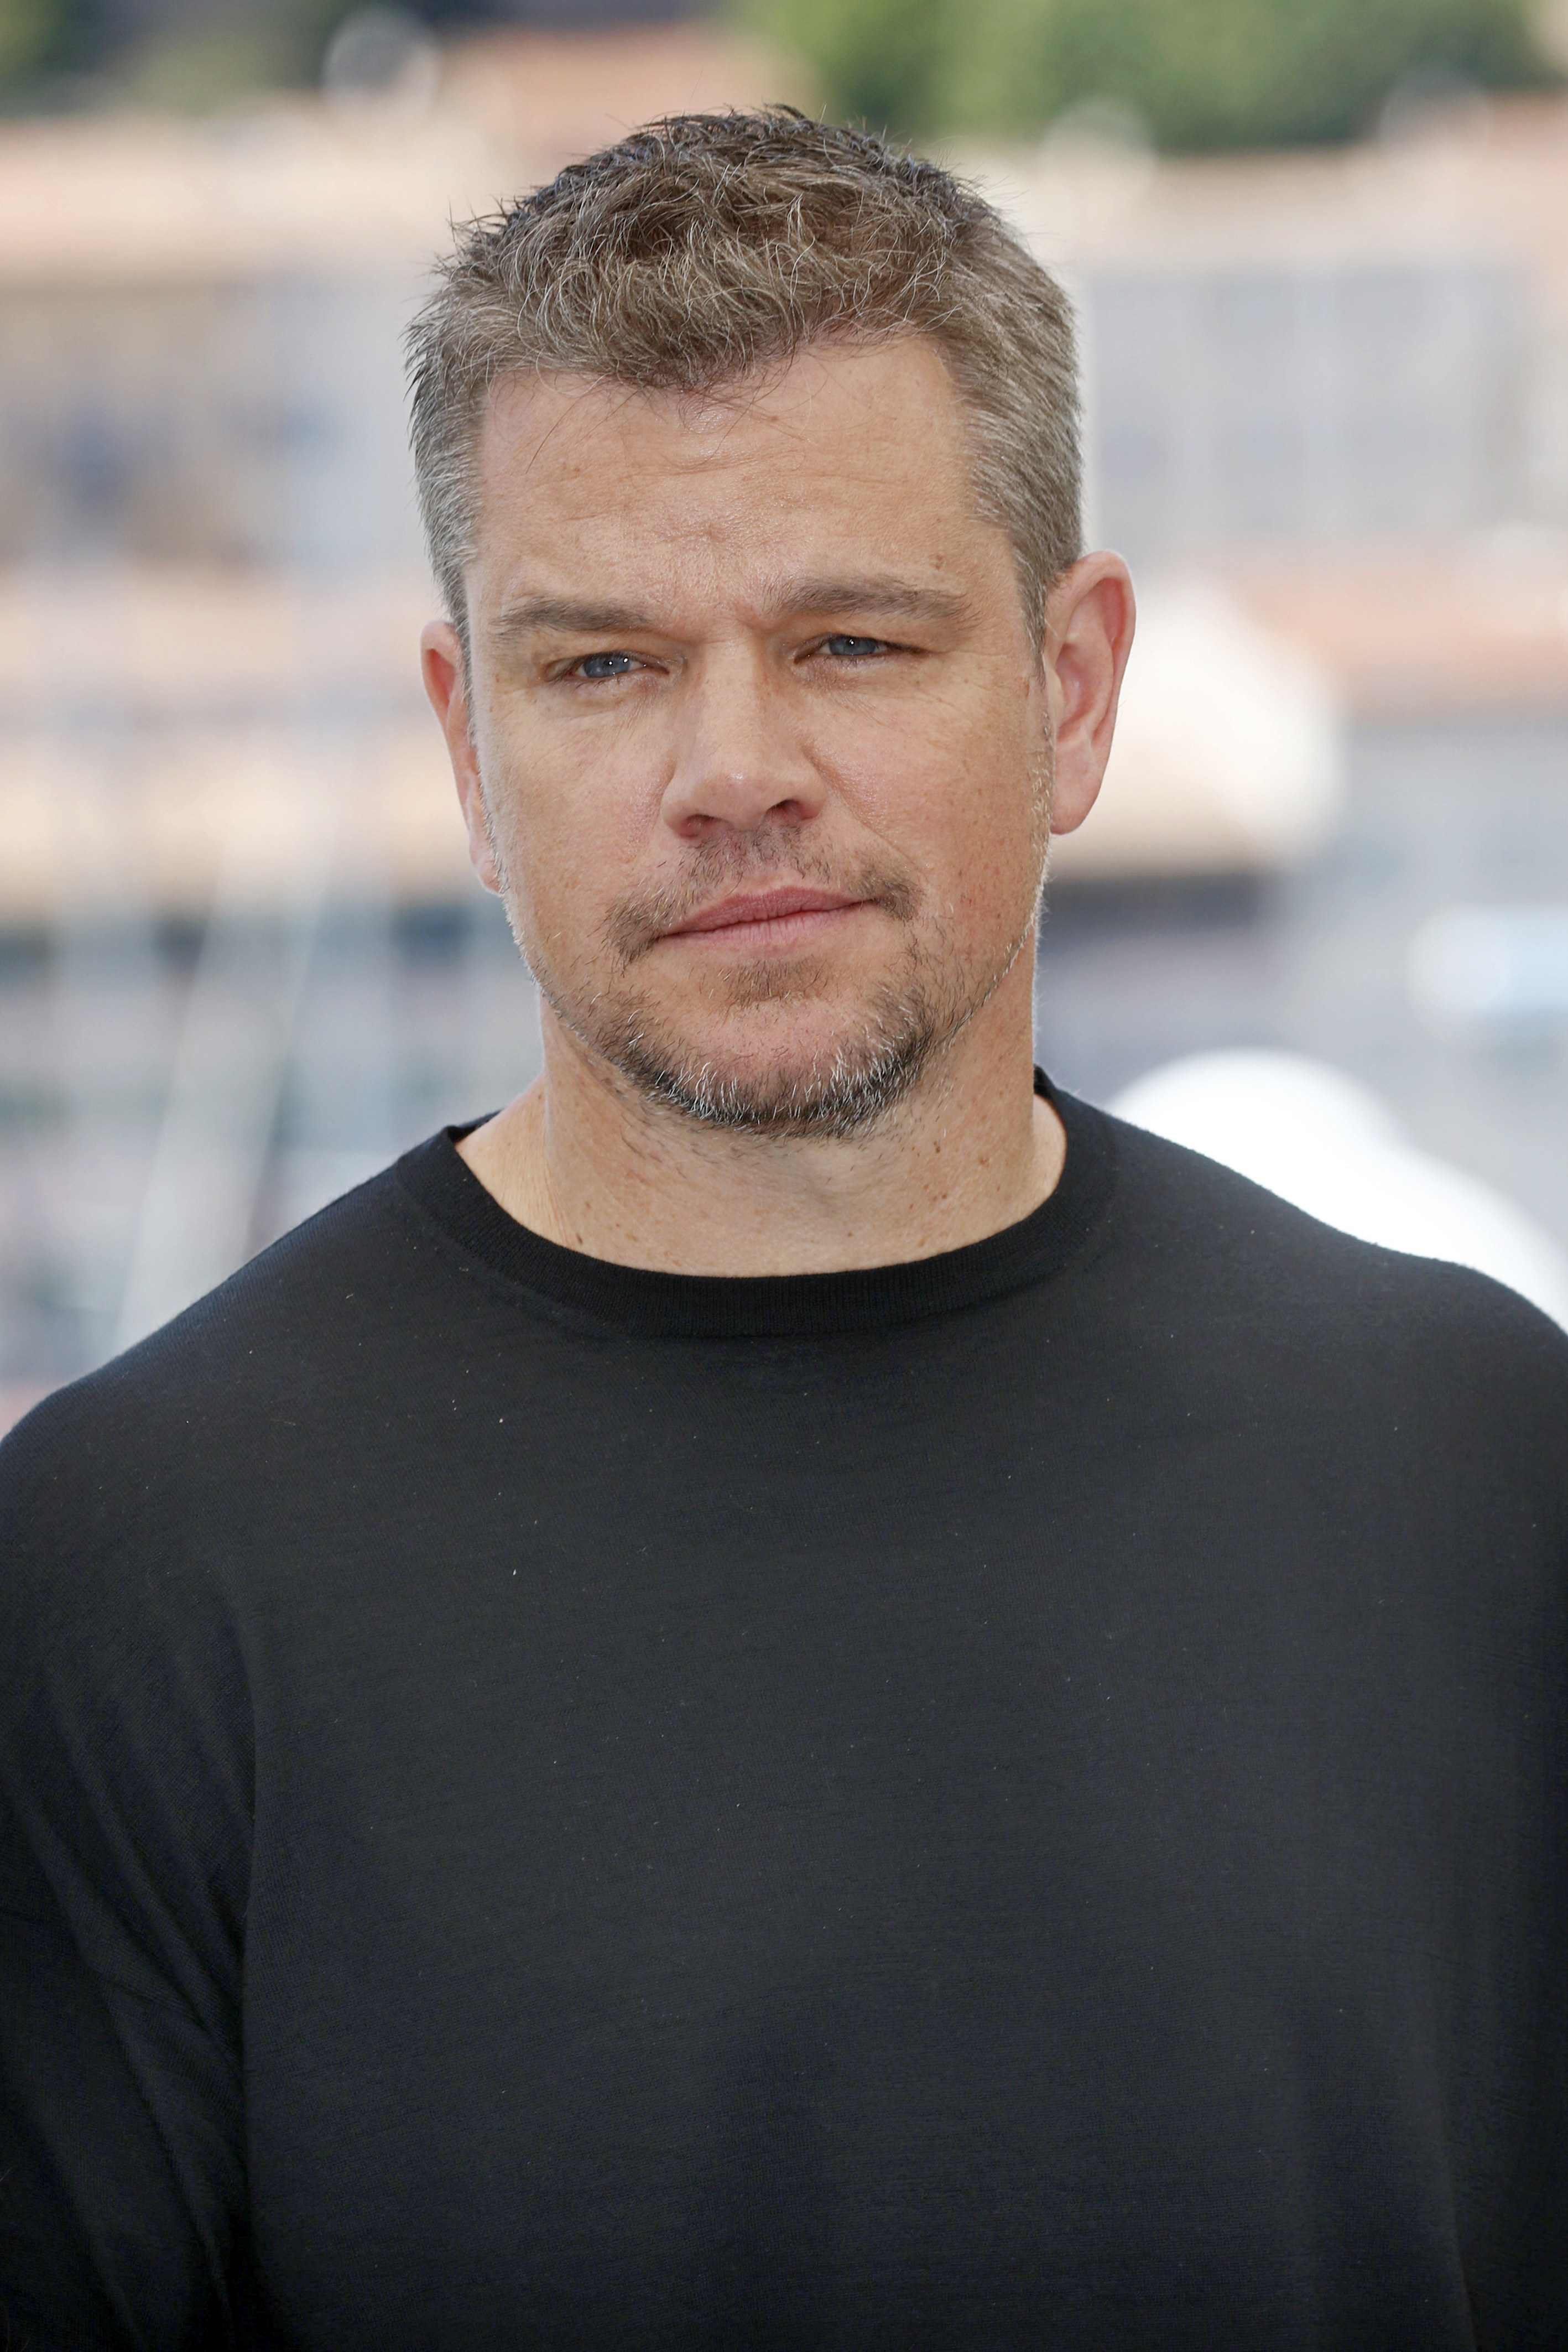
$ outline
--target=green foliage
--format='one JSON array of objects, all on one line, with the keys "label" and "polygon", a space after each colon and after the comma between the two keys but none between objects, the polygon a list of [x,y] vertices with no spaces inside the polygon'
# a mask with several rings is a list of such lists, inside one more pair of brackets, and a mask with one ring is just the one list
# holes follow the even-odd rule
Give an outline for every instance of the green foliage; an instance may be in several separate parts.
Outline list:
[{"label": "green foliage", "polygon": [[[314,86],[329,37],[360,0],[238,0],[216,9],[206,0],[167,0],[163,7],[120,8],[105,0],[0,0],[0,107],[8,111],[122,98],[158,109],[202,112],[272,88]],[[439,14],[444,0],[412,0],[415,13]]]},{"label": "green foliage", "polygon": [[217,109],[286,79],[292,55],[285,43],[254,29],[218,25],[170,37],[141,49],[122,67],[116,86],[131,100],[155,110],[200,114]]},{"label": "green foliage", "polygon": [[0,0],[0,85],[10,83],[32,70],[46,59],[62,12],[53,0]]},{"label": "green foliage", "polygon": [[1162,147],[1197,150],[1333,141],[1361,131],[1395,85],[1412,74],[1445,74],[1486,87],[1524,87],[1555,79],[1532,40],[1529,0],[733,0],[743,18],[775,40],[807,55],[822,76],[832,110],[904,134],[1037,132],[1076,103],[1106,99],[1136,110]]}]

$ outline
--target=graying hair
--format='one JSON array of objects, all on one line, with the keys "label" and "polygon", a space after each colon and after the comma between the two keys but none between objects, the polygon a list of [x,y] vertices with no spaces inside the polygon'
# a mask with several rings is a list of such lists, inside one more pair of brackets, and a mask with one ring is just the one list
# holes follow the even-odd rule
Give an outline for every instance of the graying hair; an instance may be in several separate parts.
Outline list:
[{"label": "graying hair", "polygon": [[511,207],[464,227],[408,337],[413,455],[433,569],[468,655],[465,568],[476,551],[476,447],[488,391],[497,379],[519,372],[568,374],[656,392],[709,393],[831,337],[862,343],[921,333],[940,348],[969,413],[973,488],[979,509],[1010,537],[1027,621],[1038,643],[1047,590],[1082,552],[1079,417],[1072,320],[1064,292],[977,193],[933,163],[896,153],[874,138],[781,109],[664,119],[578,163]]}]

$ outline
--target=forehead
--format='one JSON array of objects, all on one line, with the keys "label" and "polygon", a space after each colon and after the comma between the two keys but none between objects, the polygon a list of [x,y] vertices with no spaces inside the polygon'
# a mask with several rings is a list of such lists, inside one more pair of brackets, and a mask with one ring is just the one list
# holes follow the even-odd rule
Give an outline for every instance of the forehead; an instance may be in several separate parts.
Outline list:
[{"label": "forehead", "polygon": [[570,378],[507,377],[491,391],[478,446],[476,538],[482,572],[504,572],[531,552],[615,546],[624,561],[637,546],[705,550],[716,561],[767,554],[768,569],[788,557],[792,538],[817,551],[879,538],[883,555],[918,550],[957,563],[969,539],[994,536],[973,511],[964,404],[939,350],[926,339],[908,336],[866,347],[818,343],[774,372],[732,382],[702,397]]}]

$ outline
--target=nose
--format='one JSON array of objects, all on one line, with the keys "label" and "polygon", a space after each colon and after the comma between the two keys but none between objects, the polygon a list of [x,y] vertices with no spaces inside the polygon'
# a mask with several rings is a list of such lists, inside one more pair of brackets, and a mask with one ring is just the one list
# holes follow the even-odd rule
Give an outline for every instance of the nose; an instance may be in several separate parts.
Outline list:
[{"label": "nose", "polygon": [[770,677],[766,658],[758,649],[737,647],[706,655],[687,689],[674,770],[662,802],[664,821],[685,840],[700,839],[721,828],[751,833],[767,826],[799,826],[819,814],[827,798],[825,782],[802,741],[786,688]]}]

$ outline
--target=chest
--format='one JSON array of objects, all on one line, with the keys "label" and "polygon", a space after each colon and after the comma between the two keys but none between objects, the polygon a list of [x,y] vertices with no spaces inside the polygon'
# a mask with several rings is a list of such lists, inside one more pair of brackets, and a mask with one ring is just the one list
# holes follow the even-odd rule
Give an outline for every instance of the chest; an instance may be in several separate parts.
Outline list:
[{"label": "chest", "polygon": [[1286,1512],[1265,1527],[1190,1455],[1180,1495],[1155,1459],[1042,1492],[1025,1445],[965,1469],[924,1456],[881,1480],[845,1457],[672,1480],[667,1449],[606,1467],[558,1462],[558,1486],[476,1486],[461,1530],[415,1527],[274,1692],[276,1770],[258,1779],[246,2054],[258,2256],[272,2294],[334,2343],[415,2341],[465,2312],[469,2340],[611,2342],[1038,2342],[1042,2312],[1095,2308],[1170,2333],[1183,2301],[1279,2344],[1379,2279],[1385,2313],[1416,2295],[1429,2345],[1448,2341],[1431,2302],[1448,2293],[1428,1978],[1440,1830],[1419,1724],[1395,1690],[1372,1582],[1346,1622],[1342,1559]]}]

